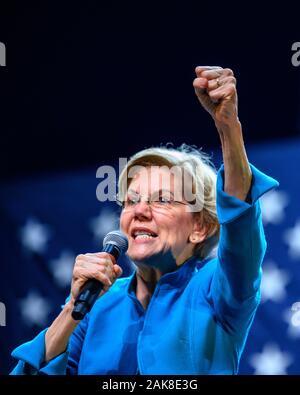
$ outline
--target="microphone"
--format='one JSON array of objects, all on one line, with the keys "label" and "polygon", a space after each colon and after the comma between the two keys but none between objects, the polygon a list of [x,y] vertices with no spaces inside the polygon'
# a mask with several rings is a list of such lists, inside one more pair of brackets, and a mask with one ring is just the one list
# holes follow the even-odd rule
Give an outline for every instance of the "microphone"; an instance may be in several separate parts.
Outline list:
[{"label": "microphone", "polygon": [[[77,296],[72,313],[72,318],[75,320],[82,320],[85,316],[91,309],[98,297],[104,285],[99,281],[95,279],[91,279],[87,281],[79,295]],[[128,240],[126,236],[119,230],[115,230],[108,233],[105,237],[103,241],[103,247],[101,252],[105,252],[113,256],[117,260],[119,256],[127,251],[128,247]]]}]

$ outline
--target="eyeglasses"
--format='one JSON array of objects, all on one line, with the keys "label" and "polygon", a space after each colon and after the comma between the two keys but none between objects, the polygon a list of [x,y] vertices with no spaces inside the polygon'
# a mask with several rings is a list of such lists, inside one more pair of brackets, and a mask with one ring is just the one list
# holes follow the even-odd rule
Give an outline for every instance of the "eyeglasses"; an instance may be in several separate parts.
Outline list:
[{"label": "eyeglasses", "polygon": [[122,207],[122,209],[128,211],[134,209],[136,205],[143,201],[149,205],[153,209],[169,209],[177,205],[189,205],[189,203],[187,202],[176,200],[171,196],[171,192],[163,193],[155,193],[151,196],[146,199],[140,195],[136,193],[131,193],[126,196],[125,200],[116,199],[117,204]]}]

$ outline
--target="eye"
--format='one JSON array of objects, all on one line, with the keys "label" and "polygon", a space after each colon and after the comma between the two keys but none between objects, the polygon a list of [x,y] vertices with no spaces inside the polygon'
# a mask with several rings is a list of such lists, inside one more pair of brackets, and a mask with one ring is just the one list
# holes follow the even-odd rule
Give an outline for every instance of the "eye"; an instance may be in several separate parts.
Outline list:
[{"label": "eye", "polygon": [[158,200],[160,202],[158,203],[165,204],[171,204],[173,200],[172,199],[171,197],[161,196],[160,196]]},{"label": "eye", "polygon": [[127,206],[132,206],[138,203],[139,201],[139,196],[129,196],[128,198],[127,196],[126,205]]}]

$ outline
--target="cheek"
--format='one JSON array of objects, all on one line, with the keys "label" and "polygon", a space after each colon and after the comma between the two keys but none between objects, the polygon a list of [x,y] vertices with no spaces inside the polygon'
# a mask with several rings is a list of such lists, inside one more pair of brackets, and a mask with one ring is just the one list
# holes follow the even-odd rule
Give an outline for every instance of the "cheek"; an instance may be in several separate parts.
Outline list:
[{"label": "cheek", "polygon": [[169,238],[173,241],[175,240],[179,242],[186,242],[189,236],[193,229],[193,223],[190,218],[185,216],[186,215],[175,215],[168,219],[169,220],[167,224],[165,222],[166,227],[162,227],[168,234]]}]

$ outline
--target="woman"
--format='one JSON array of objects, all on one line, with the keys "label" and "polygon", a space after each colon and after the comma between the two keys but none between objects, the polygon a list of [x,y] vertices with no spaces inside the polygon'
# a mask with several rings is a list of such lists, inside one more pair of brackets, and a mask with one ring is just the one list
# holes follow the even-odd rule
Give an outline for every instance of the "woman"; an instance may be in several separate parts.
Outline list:
[{"label": "woman", "polygon": [[[237,111],[236,81],[231,70],[218,67],[197,67],[194,88],[200,103],[212,116],[221,139],[224,164],[217,175],[204,154],[186,147],[180,149],[154,148],[142,151],[131,158],[119,181],[119,198],[123,206],[119,225],[129,240],[128,255],[137,268],[130,278],[119,278],[123,271],[107,253],[78,255],[75,263],[70,299],[50,328],[40,333],[34,340],[19,347],[12,353],[19,361],[12,374],[237,374],[241,354],[258,304],[262,262],[266,247],[258,198],[279,184],[248,163]],[[88,278],[96,278],[104,284],[104,288],[91,311],[82,322],[74,321],[71,316],[75,299]],[[184,182],[187,178],[191,191],[187,200]],[[184,170],[178,178],[170,169],[174,167]],[[219,240],[217,257],[211,253]]]}]

